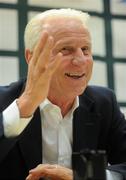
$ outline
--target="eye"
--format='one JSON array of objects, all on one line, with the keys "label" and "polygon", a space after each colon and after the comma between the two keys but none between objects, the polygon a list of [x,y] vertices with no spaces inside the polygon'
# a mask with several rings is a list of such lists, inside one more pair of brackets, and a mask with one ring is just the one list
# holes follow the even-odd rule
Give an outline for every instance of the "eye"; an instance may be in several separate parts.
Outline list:
[{"label": "eye", "polygon": [[72,51],[72,49],[68,47],[65,47],[60,50],[60,51],[63,55],[67,55],[71,53]]},{"label": "eye", "polygon": [[84,55],[89,55],[90,51],[90,49],[87,45],[86,47],[81,48],[83,52]]}]

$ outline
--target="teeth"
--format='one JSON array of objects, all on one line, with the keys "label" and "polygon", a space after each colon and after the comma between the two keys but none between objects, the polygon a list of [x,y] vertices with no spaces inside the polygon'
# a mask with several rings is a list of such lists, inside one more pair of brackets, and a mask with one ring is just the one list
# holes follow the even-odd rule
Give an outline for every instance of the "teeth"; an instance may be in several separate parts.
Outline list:
[{"label": "teeth", "polygon": [[80,75],[75,73],[74,74],[72,73],[65,73],[65,75],[69,76],[67,77],[78,78],[83,77],[85,74],[84,73]]},{"label": "teeth", "polygon": [[82,75],[76,74],[68,74],[71,76],[80,76]]}]

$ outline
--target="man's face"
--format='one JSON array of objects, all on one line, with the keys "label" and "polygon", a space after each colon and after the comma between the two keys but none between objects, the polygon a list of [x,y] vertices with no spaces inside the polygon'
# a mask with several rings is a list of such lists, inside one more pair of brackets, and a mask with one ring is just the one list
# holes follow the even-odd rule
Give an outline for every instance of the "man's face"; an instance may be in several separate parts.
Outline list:
[{"label": "man's face", "polygon": [[67,94],[69,96],[74,97],[78,95],[83,94],[82,93],[86,87],[88,82],[90,79],[92,71],[93,62],[91,50],[91,42],[90,35],[87,29],[83,27],[81,23],[77,20],[66,20],[58,21],[58,22],[53,20],[51,28],[51,35],[54,37],[55,43],[52,54],[52,59],[55,58],[56,54],[60,52],[63,54],[62,61],[60,65],[53,75],[52,77],[49,94],[56,94],[63,95],[63,96]]}]

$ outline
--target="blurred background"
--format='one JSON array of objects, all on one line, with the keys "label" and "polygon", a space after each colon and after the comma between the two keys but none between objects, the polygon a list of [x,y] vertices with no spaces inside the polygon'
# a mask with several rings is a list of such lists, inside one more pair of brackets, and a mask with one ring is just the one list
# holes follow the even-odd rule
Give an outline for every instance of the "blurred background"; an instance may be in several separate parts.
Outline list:
[{"label": "blurred background", "polygon": [[94,64],[93,75],[90,84],[99,85],[109,87],[115,91],[119,105],[126,116],[126,0],[0,0],[0,85],[6,85],[21,78],[25,77],[27,72],[27,68],[24,57],[24,43],[23,41],[24,29],[27,22],[31,17],[40,12],[53,8],[64,8],[68,7],[71,8],[75,8],[89,13],[92,17],[89,22],[89,25],[92,37],[93,47],[93,55],[95,63]]}]

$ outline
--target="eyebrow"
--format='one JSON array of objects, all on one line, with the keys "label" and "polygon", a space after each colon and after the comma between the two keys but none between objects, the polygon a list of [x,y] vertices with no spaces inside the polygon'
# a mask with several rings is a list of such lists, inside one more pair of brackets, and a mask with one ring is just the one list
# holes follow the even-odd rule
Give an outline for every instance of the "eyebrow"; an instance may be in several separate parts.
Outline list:
[{"label": "eyebrow", "polygon": [[[55,44],[55,48],[59,47],[57,48],[59,49],[65,46],[68,47],[72,47],[73,48],[77,46],[70,41],[65,40],[61,42],[59,40],[59,42]],[[84,44],[83,42],[82,47],[86,46],[90,46],[91,48],[91,42],[89,41],[84,41]]]}]

